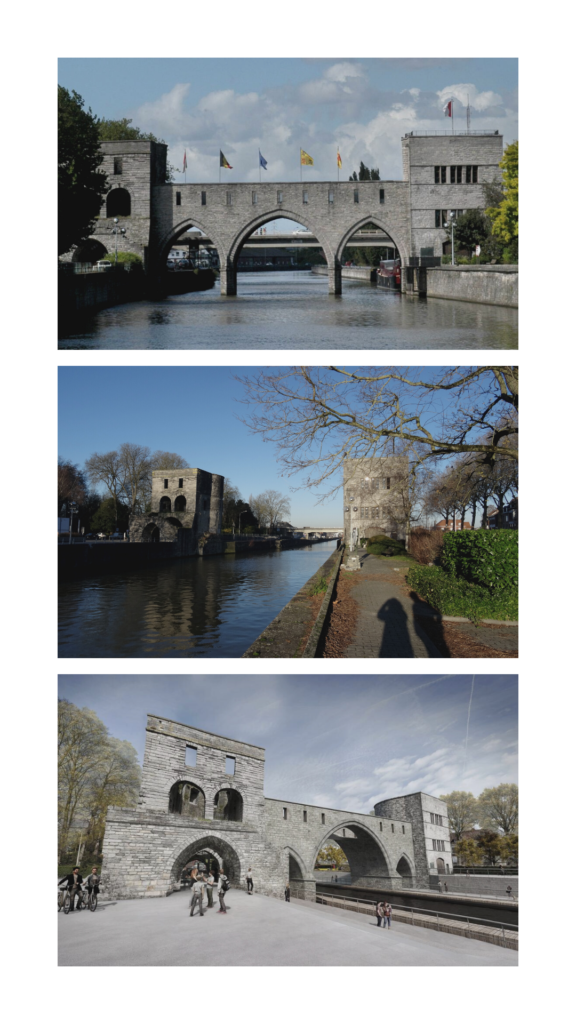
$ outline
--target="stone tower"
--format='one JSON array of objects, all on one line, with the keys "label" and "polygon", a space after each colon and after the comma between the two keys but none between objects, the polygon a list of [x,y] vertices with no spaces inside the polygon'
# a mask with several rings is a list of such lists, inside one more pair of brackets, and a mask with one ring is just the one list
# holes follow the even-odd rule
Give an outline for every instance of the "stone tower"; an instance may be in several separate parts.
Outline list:
[{"label": "stone tower", "polygon": [[180,529],[190,529],[196,537],[205,534],[217,534],[221,533],[224,477],[195,468],[168,470],[153,470],[152,477],[151,513],[130,516],[130,542],[137,543],[159,540],[166,541],[175,540]]},{"label": "stone tower", "polygon": [[409,469],[409,461],[407,456],[392,456],[378,458],[345,460],[343,465],[344,481],[344,519],[345,541],[350,544],[354,538],[371,537],[384,534],[395,539],[406,540],[406,531],[403,512],[406,485]]}]

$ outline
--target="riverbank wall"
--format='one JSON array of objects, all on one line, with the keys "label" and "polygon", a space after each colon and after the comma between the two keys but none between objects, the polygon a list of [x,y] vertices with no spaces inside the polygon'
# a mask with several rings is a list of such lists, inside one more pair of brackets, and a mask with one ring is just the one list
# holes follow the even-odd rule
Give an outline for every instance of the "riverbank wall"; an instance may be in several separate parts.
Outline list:
[{"label": "riverbank wall", "polygon": [[246,658],[313,658],[317,656],[326,621],[334,586],[345,550],[343,544],[333,553],[283,609],[241,657]]},{"label": "riverbank wall", "polygon": [[402,266],[402,293],[457,301],[470,302],[518,308],[518,265],[470,265],[458,266],[444,265],[440,267]]},{"label": "riverbank wall", "polygon": [[[341,267],[341,275],[343,279],[357,280],[375,284],[377,276],[375,268],[367,267]],[[314,265],[312,268],[312,273],[317,275],[328,276],[328,267],[321,265]]]}]

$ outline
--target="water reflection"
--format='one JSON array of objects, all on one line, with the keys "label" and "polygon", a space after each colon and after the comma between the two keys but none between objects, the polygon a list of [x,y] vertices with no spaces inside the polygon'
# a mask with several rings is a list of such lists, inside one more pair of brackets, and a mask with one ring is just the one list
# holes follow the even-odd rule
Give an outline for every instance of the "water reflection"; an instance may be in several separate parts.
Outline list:
[{"label": "water reflection", "polygon": [[221,298],[218,285],[210,291],[122,305],[97,313],[83,328],[60,342],[60,348],[129,349],[292,349],[296,348],[445,349],[516,348],[518,341],[518,311],[514,309],[440,299],[428,299],[402,295],[359,282],[344,281],[342,297],[328,296],[326,279],[307,272],[240,274],[237,297]]},{"label": "water reflection", "polygon": [[186,559],[149,566],[139,571],[64,582],[60,586],[59,609],[59,656],[65,657],[239,657],[335,549],[335,541],[328,541],[299,550],[251,555]]}]

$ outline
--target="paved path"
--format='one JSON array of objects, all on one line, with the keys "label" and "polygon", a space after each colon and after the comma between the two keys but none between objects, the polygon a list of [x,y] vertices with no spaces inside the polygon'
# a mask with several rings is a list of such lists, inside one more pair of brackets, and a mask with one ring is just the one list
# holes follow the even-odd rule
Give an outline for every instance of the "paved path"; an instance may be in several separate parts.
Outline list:
[{"label": "paved path", "polygon": [[362,567],[360,571],[360,582],[354,587],[352,595],[359,609],[355,639],[346,650],[344,656],[348,658],[438,658],[443,657],[415,619],[414,610],[420,603],[413,600],[403,592],[394,580],[395,576],[400,577],[388,563],[371,555],[364,555],[362,559]]},{"label": "paved path", "polygon": [[342,910],[297,902],[290,903],[233,889],[227,895],[227,916],[217,914],[216,908],[189,919],[189,893],[178,893],[166,898],[123,901],[98,906],[97,911],[58,915],[60,966],[478,966],[517,966],[517,955],[514,951],[482,942],[393,922],[392,928],[385,932],[376,928],[375,920]]}]

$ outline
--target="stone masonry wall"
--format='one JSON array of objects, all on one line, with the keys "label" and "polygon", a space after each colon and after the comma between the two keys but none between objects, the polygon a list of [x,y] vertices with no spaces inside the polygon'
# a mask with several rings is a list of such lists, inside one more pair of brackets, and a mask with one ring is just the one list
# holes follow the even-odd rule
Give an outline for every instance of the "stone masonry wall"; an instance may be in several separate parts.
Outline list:
[{"label": "stone masonry wall", "polygon": [[[391,818],[399,815],[410,821],[412,825],[417,884],[423,886],[428,885],[430,875],[438,875],[436,861],[439,856],[451,867],[452,861],[447,807],[444,801],[427,794],[416,793],[380,801],[375,806],[375,814],[380,817]],[[437,852],[433,850],[433,839],[445,841],[445,852]],[[433,824],[430,819],[431,812],[441,816],[443,825]]]},{"label": "stone masonry wall", "polygon": [[[409,465],[408,458],[401,455],[367,460],[346,459],[343,466],[344,484],[344,516],[345,540],[350,544],[354,528],[358,530],[358,538],[375,536],[379,534],[393,535],[404,541],[406,533],[402,521],[402,505],[399,493],[407,477]],[[386,486],[389,478],[391,487]]]}]

